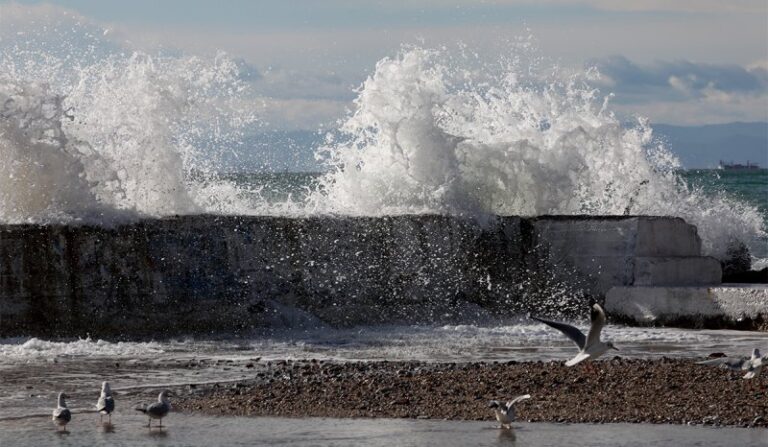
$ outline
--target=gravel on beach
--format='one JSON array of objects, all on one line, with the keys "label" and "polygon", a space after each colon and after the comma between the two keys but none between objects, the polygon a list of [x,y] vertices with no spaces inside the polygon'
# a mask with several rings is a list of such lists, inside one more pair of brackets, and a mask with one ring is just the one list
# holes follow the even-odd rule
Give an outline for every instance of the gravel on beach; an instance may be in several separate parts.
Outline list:
[{"label": "gravel on beach", "polygon": [[768,372],[753,380],[742,380],[743,373],[697,364],[690,360],[665,359],[656,360],[612,358],[607,360],[581,364],[568,369],[561,362],[455,363],[392,362],[368,362],[336,363],[311,360],[258,362],[252,366],[252,378],[241,382],[196,387],[173,403],[178,410],[219,415],[308,417],[370,417],[465,420],[493,420],[493,412],[486,407],[491,399],[506,400],[521,394],[531,394],[533,398],[517,406],[518,420],[526,421],[610,423],[621,422],[720,425],[751,427],[768,427]]}]

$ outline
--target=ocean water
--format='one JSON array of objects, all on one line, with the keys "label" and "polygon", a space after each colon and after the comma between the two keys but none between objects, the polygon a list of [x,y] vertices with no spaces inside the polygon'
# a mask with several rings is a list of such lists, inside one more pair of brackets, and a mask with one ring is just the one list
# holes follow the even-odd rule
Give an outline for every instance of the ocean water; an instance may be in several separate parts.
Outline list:
[{"label": "ocean water", "polygon": [[[756,209],[762,218],[765,227],[768,228],[768,169],[760,169],[756,170],[733,171],[715,170],[689,170],[681,172],[681,177],[688,183],[689,188],[701,190],[708,195],[714,195],[725,197],[748,204]],[[749,246],[753,259],[753,269],[759,269],[768,267],[768,236],[755,234],[745,241]]]}]

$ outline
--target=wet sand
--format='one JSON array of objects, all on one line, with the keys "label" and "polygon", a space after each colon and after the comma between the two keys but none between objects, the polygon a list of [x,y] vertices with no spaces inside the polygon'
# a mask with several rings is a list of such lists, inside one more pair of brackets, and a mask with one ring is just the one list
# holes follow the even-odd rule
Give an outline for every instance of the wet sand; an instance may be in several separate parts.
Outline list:
[{"label": "wet sand", "polygon": [[518,420],[532,422],[614,422],[721,425],[749,427],[768,427],[768,372],[751,381],[741,379],[742,373],[709,366],[697,365],[691,360],[662,359],[658,360],[624,359],[616,358],[566,368],[561,362],[457,363],[440,364],[411,362],[330,363],[319,361],[259,362],[253,366],[253,378],[241,382],[193,388],[173,403],[177,410],[214,415],[310,417],[348,418],[352,417],[469,420],[493,420],[493,414],[486,406],[491,399],[508,399],[521,394],[531,393],[532,399],[518,406]]}]

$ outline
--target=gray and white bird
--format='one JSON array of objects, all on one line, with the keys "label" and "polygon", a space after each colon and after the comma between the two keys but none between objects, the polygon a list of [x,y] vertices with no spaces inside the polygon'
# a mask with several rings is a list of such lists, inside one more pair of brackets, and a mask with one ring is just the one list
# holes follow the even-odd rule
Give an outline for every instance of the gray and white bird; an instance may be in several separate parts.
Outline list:
[{"label": "gray and white bird", "polygon": [[768,355],[762,356],[761,357],[759,349],[754,349],[752,356],[749,361],[743,366],[743,370],[745,370],[748,372],[742,377],[745,379],[752,379],[758,377],[762,371],[763,367],[768,361]]},{"label": "gray and white bird", "polygon": [[736,371],[747,371],[743,378],[746,379],[751,379],[757,377],[761,372],[763,367],[768,361],[768,355],[762,357],[759,349],[754,348],[750,357],[725,357],[697,362],[698,364],[705,365],[719,366],[725,368]]},{"label": "gray and white bird", "polygon": [[500,401],[494,400],[489,403],[489,408],[493,409],[497,420],[501,424],[499,428],[507,429],[511,429],[511,425],[515,420],[516,414],[514,406],[521,401],[532,398],[529,394],[525,394],[514,398],[514,399],[505,403]]},{"label": "gray and white bird", "polygon": [[110,387],[109,383],[105,381],[102,383],[102,387],[100,396],[96,405],[98,411],[100,415],[100,421],[103,422],[103,416],[108,414],[109,421],[107,422],[111,423],[111,414],[115,408],[115,403]]},{"label": "gray and white bird", "polygon": [[531,318],[548,325],[560,331],[576,344],[579,349],[579,353],[574,357],[565,363],[566,366],[573,366],[587,359],[594,360],[606,352],[610,349],[618,350],[611,341],[603,342],[600,339],[600,334],[606,321],[605,312],[599,304],[595,303],[591,309],[591,325],[587,337],[577,328],[571,325],[565,323],[548,320],[532,316]]},{"label": "gray and white bird", "polygon": [[162,419],[171,411],[171,405],[168,398],[170,393],[168,390],[164,390],[159,394],[157,402],[156,402],[145,407],[137,407],[136,410],[146,414],[149,418],[148,428],[149,426],[151,429],[151,419],[160,419],[159,427],[162,428]]},{"label": "gray and white bird", "polygon": [[68,396],[61,391],[58,395],[58,399],[57,408],[53,410],[52,415],[52,420],[59,428],[59,430],[66,430],[66,426],[71,420],[71,413],[66,404],[65,400]]}]

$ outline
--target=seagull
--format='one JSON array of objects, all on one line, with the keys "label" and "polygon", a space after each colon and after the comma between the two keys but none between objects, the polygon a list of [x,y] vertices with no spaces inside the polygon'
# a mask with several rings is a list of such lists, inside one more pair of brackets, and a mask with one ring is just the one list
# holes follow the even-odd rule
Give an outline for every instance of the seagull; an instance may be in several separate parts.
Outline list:
[{"label": "seagull", "polygon": [[505,403],[494,400],[489,403],[489,408],[494,409],[495,416],[498,422],[500,422],[500,428],[507,429],[511,429],[511,425],[514,421],[516,415],[514,405],[524,400],[532,398],[528,393],[517,397],[512,400]]},{"label": "seagull", "polygon": [[573,366],[587,359],[595,359],[611,349],[618,350],[611,341],[605,342],[600,341],[600,333],[606,321],[606,317],[602,307],[596,303],[592,306],[591,313],[591,327],[586,337],[579,329],[571,325],[559,322],[552,321],[531,316],[535,320],[546,324],[560,331],[575,343],[580,351],[576,356],[565,363],[566,366]]},{"label": "seagull", "polygon": [[115,402],[112,396],[112,393],[108,382],[104,381],[102,384],[101,394],[96,405],[97,410],[100,414],[100,421],[103,422],[103,415],[108,415],[109,419],[109,423],[111,423],[111,414],[115,408]]},{"label": "seagull", "polygon": [[759,376],[765,363],[768,362],[768,355],[762,357],[758,348],[753,349],[751,357],[737,357],[731,358],[727,357],[719,358],[697,362],[697,364],[719,366],[736,371],[748,371],[743,377],[745,379],[751,379]]},{"label": "seagull", "polygon": [[759,376],[765,364],[768,363],[768,355],[760,356],[760,350],[755,348],[749,362],[741,369],[748,371],[743,377],[745,379],[750,379],[755,378]]},{"label": "seagull", "polygon": [[159,394],[157,402],[149,405],[144,408],[138,406],[136,410],[148,415],[149,419],[148,427],[151,427],[151,419],[160,419],[159,427],[162,428],[162,419],[168,414],[171,409],[171,405],[168,397],[171,392],[164,390]]},{"label": "seagull", "polygon": [[66,431],[66,426],[71,420],[71,413],[66,404],[65,400],[68,396],[61,392],[58,395],[58,401],[57,408],[53,410],[52,415],[52,421],[58,426],[61,431],[62,427]]}]

